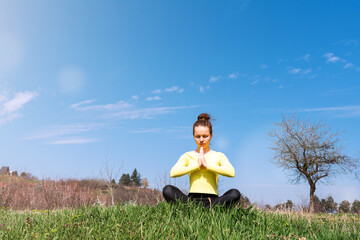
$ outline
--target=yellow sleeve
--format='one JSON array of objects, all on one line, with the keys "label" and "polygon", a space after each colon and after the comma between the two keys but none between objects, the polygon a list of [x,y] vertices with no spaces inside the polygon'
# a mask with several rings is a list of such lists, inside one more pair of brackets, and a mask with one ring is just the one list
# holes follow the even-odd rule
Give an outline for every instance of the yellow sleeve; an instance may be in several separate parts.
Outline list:
[{"label": "yellow sleeve", "polygon": [[176,163],[171,170],[170,175],[170,177],[179,177],[189,173],[200,169],[200,168],[197,162],[195,163],[194,161],[190,161],[189,157],[185,154],[183,154]]},{"label": "yellow sleeve", "polygon": [[230,177],[234,177],[235,175],[235,171],[233,167],[225,155],[221,153],[220,156],[220,160],[219,158],[218,164],[208,164],[207,168],[208,170],[224,176]]}]

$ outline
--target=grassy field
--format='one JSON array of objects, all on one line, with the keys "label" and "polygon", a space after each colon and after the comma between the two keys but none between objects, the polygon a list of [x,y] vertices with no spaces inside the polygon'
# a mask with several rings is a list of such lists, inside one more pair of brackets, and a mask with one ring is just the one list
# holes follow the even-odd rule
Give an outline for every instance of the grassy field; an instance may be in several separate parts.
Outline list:
[{"label": "grassy field", "polygon": [[347,215],[312,214],[264,212],[251,207],[247,209],[239,208],[226,209],[218,207],[207,209],[196,205],[186,204],[170,205],[162,202],[156,206],[135,206],[125,205],[110,207],[83,207],[71,210],[67,209],[48,211],[39,210],[27,211],[16,211],[5,209],[0,209],[0,239],[360,239],[360,220],[358,215],[345,214]]}]

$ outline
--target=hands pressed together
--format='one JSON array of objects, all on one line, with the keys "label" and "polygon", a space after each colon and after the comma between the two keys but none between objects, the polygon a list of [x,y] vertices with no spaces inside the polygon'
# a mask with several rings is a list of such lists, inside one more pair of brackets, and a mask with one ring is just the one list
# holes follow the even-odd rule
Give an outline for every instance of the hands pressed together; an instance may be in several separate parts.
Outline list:
[{"label": "hands pressed together", "polygon": [[198,163],[201,170],[203,170],[207,169],[207,163],[205,159],[203,147],[202,148],[201,146],[200,151],[198,159]]}]

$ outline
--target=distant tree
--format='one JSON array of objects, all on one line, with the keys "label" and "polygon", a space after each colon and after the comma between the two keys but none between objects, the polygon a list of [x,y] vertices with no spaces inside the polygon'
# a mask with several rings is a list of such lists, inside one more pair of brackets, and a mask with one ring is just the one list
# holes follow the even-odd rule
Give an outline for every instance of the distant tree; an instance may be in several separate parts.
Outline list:
[{"label": "distant tree", "polygon": [[136,167],[133,171],[133,172],[130,179],[132,183],[133,182],[134,182],[136,186],[141,186],[141,179],[140,175],[137,170]]},{"label": "distant tree", "polygon": [[292,210],[294,205],[292,201],[291,200],[287,200],[287,202],[285,204],[286,209]]},{"label": "distant tree", "polygon": [[122,174],[121,179],[120,177],[119,183],[125,186],[129,186],[130,182],[131,182],[130,177],[130,175],[128,174]]},{"label": "distant tree", "polygon": [[343,200],[339,205],[339,212],[346,213],[350,212],[350,202],[346,200]]},{"label": "distant tree", "polygon": [[10,174],[13,176],[18,177],[18,172],[16,171],[14,171]]},{"label": "distant tree", "polygon": [[360,201],[355,199],[353,203],[352,204],[351,209],[351,213],[355,213],[359,214],[360,212]]},{"label": "distant tree", "polygon": [[116,183],[115,179],[112,179],[111,182],[112,185],[116,185]]},{"label": "distant tree", "polygon": [[102,179],[106,185],[110,193],[111,197],[111,202],[113,206],[115,204],[114,195],[114,191],[116,188],[116,184],[114,179],[117,179],[120,174],[121,170],[121,168],[116,168],[112,165],[110,165],[108,161],[105,161],[104,165],[103,166],[100,170],[100,175]]},{"label": "distant tree", "polygon": [[147,188],[149,185],[147,178],[143,178],[145,179],[142,179],[141,184],[144,188]]},{"label": "distant tree", "polygon": [[284,203],[280,203],[274,206],[274,209],[277,210],[292,210],[293,206],[294,206],[292,201],[290,200],[286,200],[288,201]]},{"label": "distant tree", "polygon": [[337,210],[337,206],[339,204],[335,202],[332,196],[330,196],[326,199],[322,199],[321,202],[324,208],[325,212],[330,213],[335,213]]},{"label": "distant tree", "polygon": [[272,207],[268,204],[265,205],[265,210],[272,210]]},{"label": "distant tree", "polygon": [[27,177],[27,173],[26,172],[22,172],[20,176],[21,177],[26,178]]},{"label": "distant tree", "polygon": [[314,123],[309,120],[305,121],[297,120],[294,116],[288,117],[284,116],[282,122],[276,123],[273,130],[268,135],[273,138],[273,147],[270,149],[275,150],[274,163],[289,173],[290,181],[297,184],[304,181],[309,183],[310,189],[310,212],[314,212],[314,197],[317,183],[325,181],[341,173],[350,173],[356,170],[359,163],[358,159],[353,159],[342,153],[342,147],[340,144],[339,132],[332,133],[327,125],[320,122]]},{"label": "distant tree", "polygon": [[322,204],[320,199],[315,195],[314,196],[314,212],[325,212],[325,210],[323,204]]}]

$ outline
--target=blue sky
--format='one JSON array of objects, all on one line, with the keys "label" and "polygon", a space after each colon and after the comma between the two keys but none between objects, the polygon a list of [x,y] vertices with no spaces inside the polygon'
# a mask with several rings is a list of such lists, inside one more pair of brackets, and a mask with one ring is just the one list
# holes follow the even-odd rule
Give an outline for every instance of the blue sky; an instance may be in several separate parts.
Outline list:
[{"label": "blue sky", "polygon": [[[289,199],[299,203],[308,199],[308,185],[290,185],[285,174],[270,162],[274,153],[268,148],[272,145],[267,133],[283,115],[294,114],[303,119],[321,120],[332,126],[334,130],[343,130],[344,151],[352,156],[360,156],[360,57],[360,18],[358,13],[360,1],[244,1],[54,1],[0,1],[0,123],[1,165],[9,166],[11,170],[28,171],[40,178],[77,178],[98,177],[100,169],[106,161],[128,174],[136,167],[143,177],[148,178],[152,187],[158,186],[156,178],[168,173],[182,153],[195,149],[195,143],[192,137],[192,125],[199,113],[208,112],[213,116],[214,136],[212,142],[212,149],[225,153],[236,169],[236,178],[222,178],[220,193],[230,188],[237,188],[254,202],[275,204]],[[338,201],[360,199],[360,183],[348,175],[333,180],[331,185],[319,185],[316,194],[324,198],[331,194]],[[183,177],[177,183],[186,187],[188,177]]]}]

